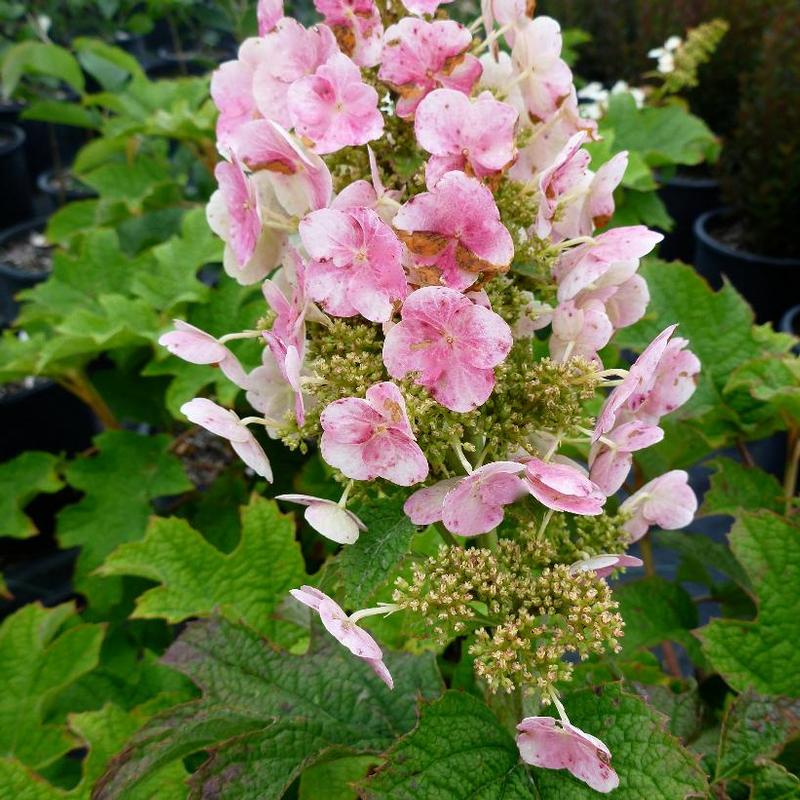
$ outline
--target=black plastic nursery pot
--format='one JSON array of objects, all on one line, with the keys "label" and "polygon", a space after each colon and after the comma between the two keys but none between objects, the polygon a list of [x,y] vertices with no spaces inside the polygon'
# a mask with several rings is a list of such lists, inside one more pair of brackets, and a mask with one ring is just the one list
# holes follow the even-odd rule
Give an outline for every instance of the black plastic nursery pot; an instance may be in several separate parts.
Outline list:
[{"label": "black plastic nursery pot", "polygon": [[0,462],[8,460],[28,450],[40,450],[56,453],[74,454],[88,448],[94,435],[100,431],[100,426],[94,414],[83,402],[54,382],[40,378],[29,378],[22,381],[0,385],[0,419],[2,423],[3,434],[0,438]]},{"label": "black plastic nursery pot", "polygon": [[780,321],[778,327],[781,332],[791,334],[800,337],[800,305],[795,305],[785,312]]},{"label": "black plastic nursery pot", "polygon": [[13,321],[17,314],[18,304],[15,298],[17,293],[46,279],[50,275],[51,266],[50,249],[43,240],[39,240],[47,222],[47,217],[38,217],[0,232],[0,327]]},{"label": "black plastic nursery pot", "polygon": [[7,227],[31,218],[33,214],[33,201],[29,184],[25,148],[26,137],[24,131],[16,125],[0,124],[0,185],[2,189],[0,196],[0,225]]},{"label": "black plastic nursery pot", "polygon": [[59,169],[52,168],[41,173],[37,179],[37,187],[47,198],[52,207],[57,208],[68,202],[87,199],[96,196],[96,192],[76,178],[69,169]]},{"label": "black plastic nursery pot", "polygon": [[700,216],[695,223],[695,267],[716,290],[723,285],[723,277],[727,278],[751,305],[755,313],[757,322],[777,322],[782,316],[788,304],[800,296],[800,258],[775,258],[733,247],[718,238],[718,233],[731,224],[732,214],[726,209],[716,209]]},{"label": "black plastic nursery pot", "polygon": [[689,263],[693,260],[695,246],[694,225],[697,219],[706,212],[718,208],[720,204],[720,189],[718,181],[710,175],[679,173],[669,178],[659,177],[660,185],[658,194],[674,223],[672,230],[664,233],[665,237],[659,248],[659,256],[667,261],[680,260]]},{"label": "black plastic nursery pot", "polygon": [[71,164],[76,154],[88,140],[89,135],[85,129],[73,126],[54,124],[39,121],[20,119],[19,124],[26,133],[26,145],[25,149],[30,185],[35,188],[37,177],[43,172],[53,167]]}]

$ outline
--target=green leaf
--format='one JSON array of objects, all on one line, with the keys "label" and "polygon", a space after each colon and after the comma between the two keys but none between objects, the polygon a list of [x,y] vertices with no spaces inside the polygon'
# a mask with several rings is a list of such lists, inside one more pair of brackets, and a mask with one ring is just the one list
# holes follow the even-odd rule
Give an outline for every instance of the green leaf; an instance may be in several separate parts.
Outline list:
[{"label": "green leaf", "polygon": [[151,501],[158,497],[185,492],[192,488],[178,459],[169,452],[170,438],[164,435],[144,437],[128,431],[110,431],[96,437],[94,443],[99,452],[95,455],[74,460],[66,469],[65,476],[68,483],[86,494],[79,502],[66,508],[57,517],[57,536],[62,547],[81,547],[74,579],[76,589],[89,597],[93,612],[117,603],[121,595],[121,582],[92,574],[110,552],[120,543],[139,539],[144,533],[148,518],[153,513]]},{"label": "green leaf", "polygon": [[638,191],[625,189],[616,193],[619,197],[616,203],[613,219],[613,226],[626,226],[642,224],[668,231],[672,229],[674,223],[662,201],[655,191]]},{"label": "green leaf", "polygon": [[96,130],[99,126],[101,119],[97,113],[82,106],[77,103],[47,99],[35,101],[28,105],[22,115],[22,119],[40,121]]},{"label": "green leaf", "polygon": [[652,647],[669,640],[681,644],[696,656],[702,657],[696,642],[689,632],[698,625],[697,609],[691,597],[681,586],[657,576],[652,576],[620,585],[615,590],[614,595],[620,606],[620,612],[626,623],[624,636],[622,640],[623,652],[629,656],[635,649]]},{"label": "green leaf", "polygon": [[14,46],[4,53],[2,69],[2,88],[4,97],[10,97],[14,92],[22,76],[26,74],[51,77],[65,82],[78,93],[82,93],[84,89],[84,79],[79,64],[71,53],[58,45],[32,41],[27,41]]},{"label": "green leaf", "polygon": [[760,469],[746,466],[731,459],[719,458],[707,463],[716,469],[710,479],[710,487],[705,496],[701,511],[703,515],[725,514],[732,516],[743,510],[749,511],[770,510],[779,513],[783,508],[783,490],[776,478]]},{"label": "green leaf", "polygon": [[800,796],[800,778],[786,770],[783,766],[770,762],[759,765],[754,772],[750,781],[752,786],[751,800],[798,800]]},{"label": "green leaf", "polygon": [[63,726],[45,723],[47,706],[60,691],[96,666],[104,629],[98,625],[74,624],[74,604],[67,603],[48,610],[38,604],[29,604],[5,619],[0,627],[0,662],[3,666],[3,691],[0,695],[0,754],[15,757],[32,769],[48,766],[73,746],[73,740]]},{"label": "green leaf", "polygon": [[140,155],[132,163],[108,163],[80,175],[81,179],[108,201],[123,200],[131,209],[139,209],[146,198],[162,185],[171,182],[172,178],[167,164],[160,160]]},{"label": "green leaf", "polygon": [[126,82],[132,77],[144,79],[144,73],[136,58],[119,48],[108,45],[99,40],[83,37],[79,37],[71,42],[84,69],[96,79],[104,89],[111,91],[118,91],[123,88]]},{"label": "green leaf", "polygon": [[32,520],[23,513],[25,506],[40,493],[52,493],[58,491],[63,485],[57,474],[58,458],[52,454],[35,451],[28,451],[10,461],[0,464],[0,519],[2,523],[0,535],[15,538],[27,538],[33,536],[38,532]]},{"label": "green leaf", "polygon": [[403,510],[403,497],[377,499],[367,505],[356,507],[354,511],[368,528],[361,533],[356,543],[343,549],[339,560],[347,596],[354,606],[364,605],[375,591],[384,583],[396,565],[406,553],[416,529]]},{"label": "green leaf", "polygon": [[800,733],[800,699],[762,697],[751,691],[747,691],[735,699],[726,712],[723,722],[716,767],[715,780],[719,781],[734,778],[740,778],[752,772],[759,760],[774,758],[779,755],[785,743]]},{"label": "green leaf", "polygon": [[[733,408],[723,391],[732,372],[746,361],[760,356],[785,352],[791,347],[791,338],[752,326],[753,315],[751,310],[730,284],[726,284],[720,292],[713,292],[704,280],[691,268],[677,262],[668,263],[649,258],[641,267],[641,273],[648,283],[651,299],[647,315],[635,325],[617,332],[617,345],[640,351],[669,324],[680,323],[676,335],[688,339],[690,348],[699,358],[702,366],[697,389],[690,401],[670,417],[675,422],[691,419],[708,441],[718,445],[741,436],[748,408]],[[677,437],[673,436],[651,449],[655,457]]]},{"label": "green leaf", "polygon": [[708,571],[710,569],[723,573],[741,586],[749,589],[750,583],[746,573],[726,545],[714,541],[706,535],[697,533],[673,531],[657,531],[654,535],[656,544],[674,550],[682,556],[682,566],[690,572],[691,580],[713,587],[714,581]]},{"label": "green leaf", "polygon": [[710,158],[718,148],[716,137],[702,120],[677,105],[638,108],[631,94],[623,93],[610,96],[608,112],[601,123],[601,129],[610,128],[613,132],[613,142],[615,151],[627,150],[639,153],[650,166],[655,167],[674,164],[694,165]]},{"label": "green leaf", "polygon": [[746,571],[757,594],[758,615],[754,621],[716,619],[698,632],[706,655],[714,666],[734,689],[743,691],[749,688],[766,695],[800,696],[800,653],[796,645],[800,638],[800,616],[797,612],[797,599],[800,594],[800,525],[767,511],[758,513],[743,513],[737,520],[730,534],[731,548]]},{"label": "green leaf", "polygon": [[46,230],[47,239],[53,243],[66,246],[72,238],[95,225],[99,201],[95,199],[88,199],[69,203],[56,211],[49,219]]},{"label": "green leaf", "polygon": [[767,417],[782,417],[785,427],[796,427],[800,418],[800,359],[792,356],[781,357],[758,358],[741,365],[731,376],[724,390],[730,401],[734,400],[740,392],[745,392],[751,397],[769,406],[763,410]]},{"label": "green leaf", "polygon": [[137,599],[133,616],[140,618],[163,618],[170,622],[179,622],[192,617],[207,616],[217,609],[234,621],[241,620],[274,640],[294,643],[302,633],[300,629],[272,617],[279,604],[286,599],[290,589],[298,587],[307,580],[299,545],[295,540],[293,517],[280,513],[275,502],[254,496],[242,512],[242,534],[236,550],[228,554],[219,551],[183,520],[177,518],[153,519],[143,541],[121,545],[106,560],[100,571],[102,575],[134,575],[156,581],[162,585],[147,591]]},{"label": "green leaf", "polygon": [[422,707],[418,726],[407,736],[399,740],[386,754],[386,763],[361,786],[361,796],[367,800],[464,800],[469,797],[487,800],[534,800],[538,794],[522,763],[514,740],[482,701],[469,694],[450,691],[433,703]]},{"label": "green leaf", "polygon": [[301,776],[299,790],[299,800],[318,800],[323,797],[327,800],[358,800],[358,796],[353,785],[364,778],[367,772],[379,762],[375,756],[355,756],[326,761],[315,765],[305,770]]},{"label": "green leaf", "polygon": [[394,691],[389,691],[364,662],[351,655],[324,633],[323,647],[300,657],[276,650],[253,631],[220,618],[190,624],[164,658],[168,663],[186,674],[204,690],[202,699],[159,714],[132,739],[98,784],[94,800],[126,799],[132,786],[162,766],[199,750],[211,751],[211,758],[192,776],[193,797],[214,796],[219,800],[278,800],[305,767],[330,754],[378,754],[415,724],[417,697],[434,698],[442,689],[432,656],[418,658],[405,654],[386,654],[386,662],[396,679]]},{"label": "green leaf", "polygon": [[[612,764],[619,776],[620,784],[612,796],[617,800],[683,800],[690,797],[705,797],[707,790],[706,776],[693,755],[664,729],[664,717],[649,707],[638,697],[625,693],[617,683],[567,694],[562,700],[573,725],[602,739],[612,753]],[[543,800],[596,800],[597,793],[563,772],[536,770],[534,774]]]}]

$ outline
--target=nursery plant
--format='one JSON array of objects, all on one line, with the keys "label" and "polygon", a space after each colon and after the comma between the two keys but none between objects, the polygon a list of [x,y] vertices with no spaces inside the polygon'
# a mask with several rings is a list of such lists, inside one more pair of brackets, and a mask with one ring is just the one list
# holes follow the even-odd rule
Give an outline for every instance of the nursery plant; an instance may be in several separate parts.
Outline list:
[{"label": "nursery plant", "polygon": [[[0,796],[40,798],[583,798],[793,797],[798,793],[796,738],[800,725],[795,599],[800,583],[796,509],[800,376],[792,338],[752,324],[752,312],[729,284],[716,294],[688,267],[646,258],[661,236],[615,213],[614,193],[629,166],[623,142],[640,142],[642,174],[673,153],[661,125],[620,104],[616,129],[581,117],[557,22],[497,2],[467,27],[447,18],[447,5],[410,1],[402,7],[318,3],[322,21],[308,29],[271,3],[259,6],[260,31],[212,76],[210,91],[219,112],[211,147],[203,81],[152,83],[137,74],[80,99],[100,136],[83,150],[75,167],[99,197],[68,205],[52,218],[48,235],[59,245],[53,277],[27,294],[17,326],[31,338],[6,334],[6,375],[82,373],[112,411],[92,449],[71,461],[34,451],[0,466],[5,536],[23,539],[36,534],[35,494],[79,492],[56,518],[59,546],[81,548],[74,581],[78,603],[24,606],[0,625],[0,650],[10,690],[0,702]],[[690,527],[697,508],[695,465],[711,456],[714,474],[700,514],[735,516],[730,548]],[[783,483],[755,467],[748,442],[771,435],[786,447]],[[116,430],[123,408],[166,433]],[[225,273],[216,287],[197,282],[199,267],[221,258]],[[678,574],[660,575],[659,555],[677,553]],[[95,377],[100,354],[114,365],[104,383]],[[201,212],[209,167],[218,185]]]}]

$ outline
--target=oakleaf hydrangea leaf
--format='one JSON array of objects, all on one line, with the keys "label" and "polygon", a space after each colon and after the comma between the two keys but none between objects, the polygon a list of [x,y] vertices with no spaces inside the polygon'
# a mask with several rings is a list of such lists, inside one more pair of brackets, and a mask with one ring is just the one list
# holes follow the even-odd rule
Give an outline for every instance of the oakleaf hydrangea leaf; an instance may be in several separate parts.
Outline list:
[{"label": "oakleaf hydrangea leaf", "polygon": [[121,595],[120,581],[113,581],[91,574],[119,543],[139,539],[144,533],[148,518],[153,512],[152,501],[158,497],[182,493],[192,488],[178,459],[169,452],[170,438],[164,435],[144,437],[128,431],[110,431],[97,436],[94,441],[98,454],[72,461],[65,471],[67,483],[86,494],[80,501],[64,509],[58,516],[57,536],[62,547],[81,547],[74,580],[76,589],[89,597],[93,610],[116,603]]},{"label": "oakleaf hydrangea leaf", "polygon": [[[616,683],[566,694],[563,701],[572,723],[585,731],[601,738],[612,753],[612,765],[619,776],[620,784],[611,796],[618,800],[682,800],[693,797],[706,797],[707,789],[706,777],[695,757],[665,730],[665,718],[639,698],[625,692]],[[564,771],[533,770],[542,800],[597,800],[597,793]]]},{"label": "oakleaf hydrangea leaf", "polygon": [[741,510],[753,511],[766,510],[781,512],[783,508],[783,490],[775,477],[760,469],[749,467],[731,459],[720,458],[708,463],[716,469],[710,478],[711,484],[705,495],[701,513],[705,515],[722,514],[734,515]]},{"label": "oakleaf hydrangea leaf", "polygon": [[167,663],[189,676],[203,690],[203,698],[156,715],[130,742],[98,784],[95,799],[127,798],[132,786],[164,765],[199,750],[210,751],[212,757],[192,776],[192,798],[215,796],[219,800],[278,800],[301,771],[326,754],[379,754],[415,724],[417,697],[434,698],[442,689],[432,656],[416,657],[406,654],[385,653],[386,663],[397,679],[391,693],[367,666],[324,635],[322,648],[300,656],[277,650],[250,629],[218,617],[190,624],[166,655]]},{"label": "oakleaf hydrangea leaf", "polygon": [[354,785],[364,778],[368,771],[378,763],[378,758],[371,756],[354,756],[328,761],[324,761],[305,770],[301,776],[299,790],[299,800],[319,800],[322,796],[328,800],[359,800]]},{"label": "oakleaf hydrangea leaf", "polygon": [[74,605],[67,603],[48,610],[38,604],[29,604],[5,619],[0,627],[0,662],[3,672],[3,690],[0,694],[0,754],[15,757],[34,770],[49,765],[73,746],[73,739],[63,726],[44,722],[46,707],[60,691],[96,666],[104,629],[98,625],[82,624],[74,619]]},{"label": "oakleaf hydrangea leaf", "polygon": [[422,708],[419,723],[412,733],[398,741],[386,754],[386,763],[362,785],[362,796],[367,800],[463,800],[467,798],[480,798],[484,800],[534,800],[539,797],[533,782],[521,760],[514,738],[500,724],[489,708],[480,700],[472,695],[450,691],[437,701]]},{"label": "oakleaf hydrangea leaf", "polygon": [[777,756],[786,742],[800,733],[800,699],[762,697],[750,690],[737,697],[728,710],[723,721],[716,767],[715,780],[722,780],[741,777],[754,771],[757,760]]},{"label": "oakleaf hydrangea leaf", "polygon": [[394,497],[376,500],[366,505],[353,509],[367,527],[367,531],[361,533],[356,543],[345,548],[339,558],[347,596],[354,607],[365,604],[375,590],[385,582],[395,566],[406,553],[416,529],[403,510],[403,499]]},{"label": "oakleaf hydrangea leaf", "polygon": [[[764,355],[785,353],[791,348],[792,338],[753,326],[753,313],[744,300],[729,283],[718,292],[712,291],[706,282],[689,266],[647,259],[640,269],[640,273],[647,281],[651,298],[647,313],[641,321],[616,333],[615,341],[618,345],[641,351],[667,324],[680,323],[676,335],[686,338],[702,364],[697,390],[689,402],[673,414],[676,420],[703,418],[701,431],[709,440],[740,431],[746,417],[759,402],[750,397],[748,404],[733,408],[723,393],[731,373],[746,361]],[[657,458],[659,450],[669,446],[669,440],[677,438],[674,434],[665,438],[665,442],[648,451],[647,456]]]},{"label": "oakleaf hydrangea leaf", "polygon": [[44,452],[28,451],[10,461],[0,464],[0,521],[1,519],[0,535],[16,538],[25,538],[35,535],[37,531],[33,521],[22,512],[25,507],[38,493],[52,493],[58,491],[63,485],[56,471],[59,460],[56,456]]},{"label": "oakleaf hydrangea leaf", "polygon": [[121,545],[106,561],[101,570],[102,575],[134,575],[156,581],[162,585],[147,591],[137,599],[134,616],[141,618],[163,618],[171,622],[179,622],[190,617],[207,616],[217,609],[233,620],[241,620],[276,641],[291,643],[301,635],[300,629],[271,617],[279,604],[285,600],[290,589],[300,586],[307,580],[300,548],[295,539],[293,517],[280,513],[275,502],[255,497],[242,511],[242,532],[238,547],[229,554],[219,551],[185,521],[177,518],[153,519],[143,540]]},{"label": "oakleaf hydrangea leaf", "polygon": [[758,615],[755,620],[716,619],[699,632],[705,654],[727,682],[739,692],[751,688],[763,694],[800,696],[800,653],[796,645],[800,638],[800,616],[797,612],[797,599],[800,594],[800,526],[786,518],[767,512],[741,514],[730,533],[731,547],[748,574],[757,596]]}]

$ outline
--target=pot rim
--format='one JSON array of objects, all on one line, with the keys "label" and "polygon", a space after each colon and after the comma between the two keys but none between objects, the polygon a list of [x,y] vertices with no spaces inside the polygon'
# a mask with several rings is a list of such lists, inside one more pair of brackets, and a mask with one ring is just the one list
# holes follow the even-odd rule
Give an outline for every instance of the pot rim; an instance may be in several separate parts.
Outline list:
[{"label": "pot rim", "polygon": [[[0,231],[0,248],[16,238],[21,234],[27,233],[36,230],[44,231],[48,220],[48,216],[39,216]],[[50,272],[40,273],[32,273],[18,268],[12,264],[0,258],[0,275],[4,275],[17,278],[21,275],[30,276],[37,276],[41,274],[43,280]]]},{"label": "pot rim", "polygon": [[[41,378],[43,382],[36,386],[25,388],[11,395],[4,397],[0,397],[0,407],[22,401],[56,386],[57,384],[54,380],[40,376],[30,376],[32,377]],[[5,383],[15,383],[13,380]]]},{"label": "pot rim", "polygon": [[778,329],[782,332],[794,335],[796,335],[793,325],[796,319],[800,319],[800,304],[798,304],[788,308],[779,320]]},{"label": "pot rim", "polygon": [[23,146],[26,139],[26,135],[23,129],[16,125],[8,123],[0,123],[0,132],[4,132],[13,138],[10,143],[0,146],[0,157],[8,155]]},{"label": "pot rim", "polygon": [[746,250],[735,249],[719,241],[708,232],[707,225],[714,218],[730,215],[732,211],[727,207],[721,207],[704,213],[697,218],[693,226],[695,237],[707,247],[722,253],[732,258],[736,258],[742,261],[782,268],[800,268],[800,258],[782,258],[763,255]]}]

